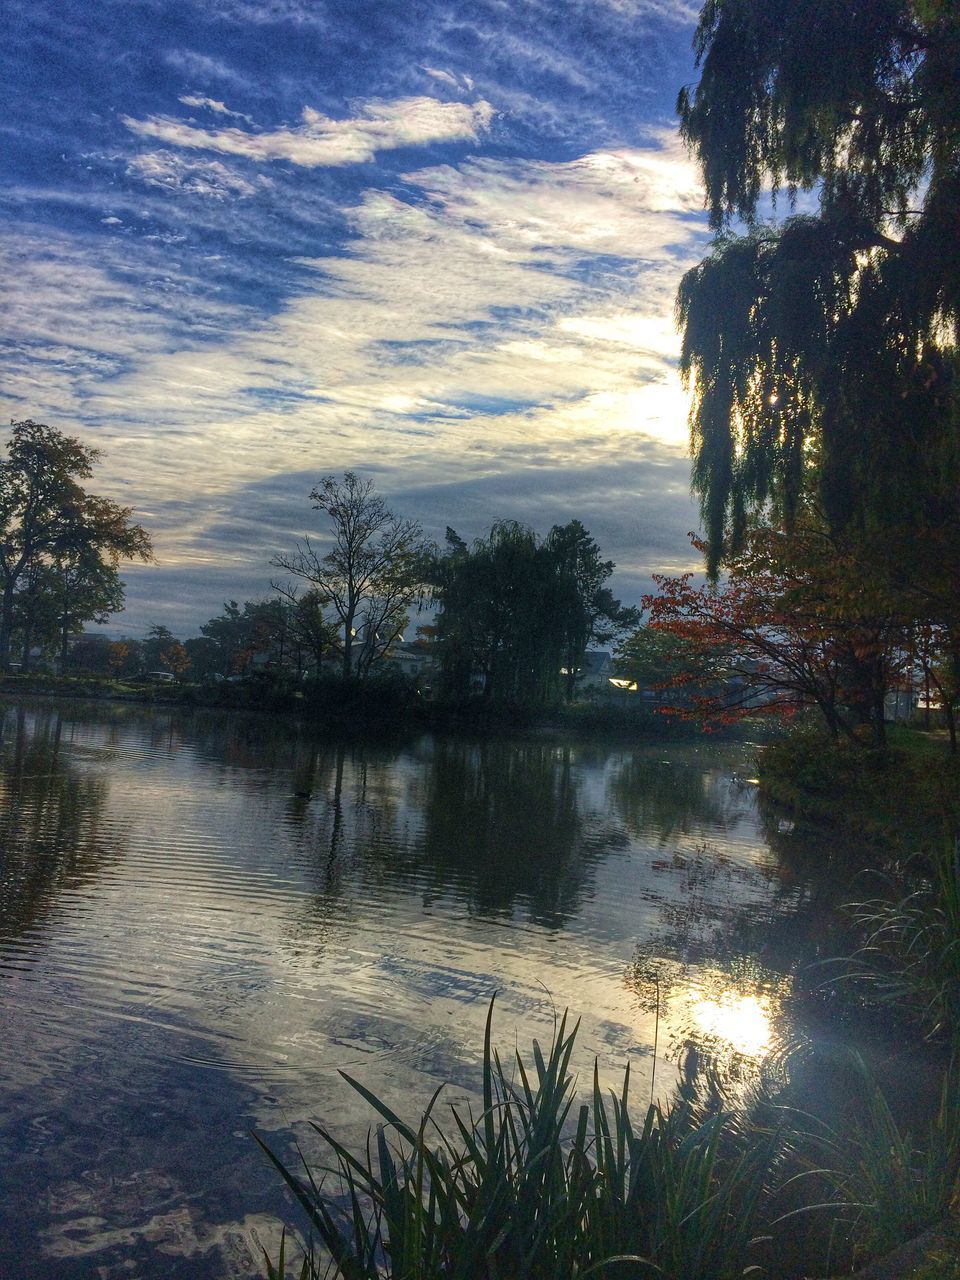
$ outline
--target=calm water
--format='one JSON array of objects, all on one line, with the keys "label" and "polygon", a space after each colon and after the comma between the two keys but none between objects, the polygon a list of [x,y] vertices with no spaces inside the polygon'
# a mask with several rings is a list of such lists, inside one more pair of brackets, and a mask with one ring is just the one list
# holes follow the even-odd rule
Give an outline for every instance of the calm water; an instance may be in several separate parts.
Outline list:
[{"label": "calm water", "polygon": [[652,1072],[665,1088],[689,1042],[720,1058],[732,1079],[785,1068],[815,1037],[790,1009],[798,924],[815,908],[814,891],[771,852],[757,812],[751,748],[478,742],[427,735],[388,745],[323,741],[259,718],[102,708],[5,706],[0,718],[0,1277],[218,1278],[260,1275],[260,1243],[276,1244],[278,1215],[293,1216],[249,1133],[254,1129],[283,1151],[294,1133],[309,1145],[311,1116],[355,1140],[370,1118],[337,1073],[343,1068],[413,1115],[443,1079],[460,1099],[475,1089],[485,1009],[495,990],[500,1044],[550,1033],[552,1009],[568,1006],[582,1018],[579,1067],[588,1072],[596,1054],[612,1078],[630,1061],[640,1099],[649,1096]]}]

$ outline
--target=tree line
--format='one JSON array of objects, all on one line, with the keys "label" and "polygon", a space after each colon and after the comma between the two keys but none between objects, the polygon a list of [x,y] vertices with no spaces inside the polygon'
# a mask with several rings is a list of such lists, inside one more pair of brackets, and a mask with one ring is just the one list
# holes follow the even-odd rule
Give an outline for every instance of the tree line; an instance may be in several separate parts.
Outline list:
[{"label": "tree line", "polygon": [[500,521],[470,545],[449,528],[443,551],[427,542],[419,522],[395,515],[368,481],[348,471],[341,478],[326,476],[310,493],[312,505],[328,519],[328,537],[319,544],[305,536],[291,552],[275,554],[270,564],[288,576],[273,581],[274,597],[258,602],[230,603],[183,647],[197,674],[227,676],[247,671],[268,654],[272,668],[317,675],[335,669],[341,678],[363,679],[387,669],[415,613],[425,611],[429,620],[418,627],[417,649],[431,660],[441,696],[539,704],[574,695],[589,645],[611,642],[639,621],[639,611],[619,603],[606,584],[615,568],[579,521],[552,528],[544,539],[517,522]]},{"label": "tree line", "polygon": [[0,561],[4,590],[0,635],[0,668],[9,669],[12,653],[26,669],[34,658],[56,652],[61,670],[77,668],[122,678],[150,673],[204,679],[241,677],[259,669],[301,677],[336,671],[342,678],[363,679],[386,668],[415,612],[427,610],[418,645],[430,654],[443,694],[538,704],[574,694],[588,646],[613,641],[639,622],[638,610],[621,605],[606,585],[615,568],[579,520],[553,527],[543,539],[518,522],[500,521],[470,546],[451,529],[443,551],[428,542],[418,521],[396,515],[368,481],[351,472],[323,478],[308,496],[327,524],[319,542],[307,536],[269,562],[283,574],[272,582],[273,596],[241,604],[231,600],[192,637],[181,642],[165,625],[154,625],[144,638],[115,641],[82,631],[86,621],[103,621],[123,606],[120,560],[152,558],[149,535],[131,520],[131,511],[86,492],[78,482],[90,475],[99,453],[43,424],[27,421],[13,424],[5,461],[0,464]]},{"label": "tree line", "polygon": [[[575,696],[590,646],[618,645],[617,671],[630,689],[654,694],[659,710],[709,724],[728,724],[742,717],[817,708],[832,737],[882,744],[890,689],[924,687],[927,705],[939,701],[956,748],[957,634],[923,594],[889,584],[863,555],[864,539],[833,529],[811,481],[788,522],[754,514],[725,553],[722,574],[714,583],[654,574],[659,591],[644,598],[645,627],[639,609],[623,606],[607,585],[615,567],[579,520],[555,526],[543,537],[516,521],[500,521],[470,544],[449,527],[443,549],[429,544],[418,521],[397,516],[368,481],[351,472],[323,478],[309,496],[327,526],[319,542],[305,537],[270,561],[281,572],[268,599],[227,602],[194,636],[182,642],[164,625],[153,625],[144,639],[115,641],[82,631],[85,621],[101,621],[123,605],[120,560],[151,557],[150,538],[125,509],[87,492],[78,482],[90,476],[97,453],[41,423],[14,423],[0,477],[4,538],[0,551],[4,588],[0,643],[26,667],[37,650],[57,653],[62,671],[74,668],[125,679],[151,673],[195,681],[240,678],[259,671],[301,678],[331,674],[360,680],[388,670],[414,614],[425,616],[414,645],[441,697],[542,705]],[[709,543],[693,540],[709,560]]]}]

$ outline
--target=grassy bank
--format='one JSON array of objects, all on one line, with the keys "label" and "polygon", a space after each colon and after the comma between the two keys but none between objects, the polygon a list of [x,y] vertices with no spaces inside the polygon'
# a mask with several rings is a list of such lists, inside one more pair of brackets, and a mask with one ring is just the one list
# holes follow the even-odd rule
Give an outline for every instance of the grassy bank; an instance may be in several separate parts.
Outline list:
[{"label": "grassy bank", "polygon": [[[810,733],[795,733],[761,751],[759,766],[762,796],[817,831],[838,890],[831,943],[839,955],[824,967],[822,987],[840,1002],[847,998],[885,1023],[909,1028],[908,1034],[960,1044],[960,762],[950,754],[945,735],[895,727],[886,751],[837,745]],[[781,854],[789,863],[791,850],[781,848]]]}]

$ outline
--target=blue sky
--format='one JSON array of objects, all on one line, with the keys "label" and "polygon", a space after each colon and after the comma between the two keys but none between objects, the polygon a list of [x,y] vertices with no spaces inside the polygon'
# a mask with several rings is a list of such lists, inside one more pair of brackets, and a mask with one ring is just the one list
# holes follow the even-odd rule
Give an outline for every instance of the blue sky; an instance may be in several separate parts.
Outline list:
[{"label": "blue sky", "polygon": [[3,416],[44,420],[105,450],[92,488],[128,505],[154,536],[159,564],[125,571],[129,606],[112,628],[136,635],[154,621],[190,635],[229,598],[255,598],[269,591],[269,557],[304,533],[322,534],[306,496],[321,475],[351,469],[372,478],[393,507],[440,540],[448,523],[469,539],[500,518],[520,518],[538,530],[579,517],[618,565],[614,588],[634,602],[657,571],[694,567],[685,534],[697,523],[689,492],[686,404],[677,380],[673,298],[681,273],[701,257],[708,240],[698,177],[678,138],[673,110],[678,87],[693,78],[691,41],[697,6],[684,0],[481,0],[468,4],[256,0],[7,0],[2,70],[6,96],[3,130]]}]

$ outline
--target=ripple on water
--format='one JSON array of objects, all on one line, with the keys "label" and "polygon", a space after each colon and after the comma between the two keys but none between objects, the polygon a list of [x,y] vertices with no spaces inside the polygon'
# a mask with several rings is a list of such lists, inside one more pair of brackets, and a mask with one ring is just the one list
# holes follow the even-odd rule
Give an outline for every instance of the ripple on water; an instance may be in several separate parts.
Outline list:
[{"label": "ripple on water", "polygon": [[[606,749],[425,739],[392,747],[313,741],[266,722],[129,714],[122,720],[79,710],[0,718],[0,822],[8,839],[0,859],[0,998],[4,1030],[0,1149],[13,1151],[22,1188],[66,1194],[81,1175],[53,1155],[103,1145],[104,1178],[149,1174],[167,1200],[149,1230],[102,1190],[79,1195],[72,1220],[94,1277],[134,1239],[142,1280],[167,1280],[166,1264],[184,1242],[165,1215],[190,1211],[197,1225],[258,1212],[272,1194],[273,1180],[235,1135],[257,1124],[278,1132],[320,1113],[346,1137],[362,1135],[371,1117],[336,1074],[346,1070],[411,1114],[447,1078],[474,1090],[488,1000],[498,991],[497,1032],[503,1046],[550,1034],[555,1014],[568,1006],[583,1022],[576,1068],[588,1079],[595,1053],[615,1077],[628,1060],[649,1081],[654,1035],[674,1063],[688,1039],[720,1052],[784,1055],[792,1033],[769,979],[737,969],[740,921],[745,914],[771,927],[791,903],[771,877],[751,789],[733,786],[712,755]],[[50,1259],[68,1237],[36,1208],[31,1246]],[[659,1010],[637,977],[638,949],[661,976]],[[40,1109],[47,1135],[27,1162],[17,1144]],[[256,1273],[230,1268],[218,1244],[203,1261],[210,1277]],[[0,1228],[16,1214],[11,1195],[0,1190]]]}]

